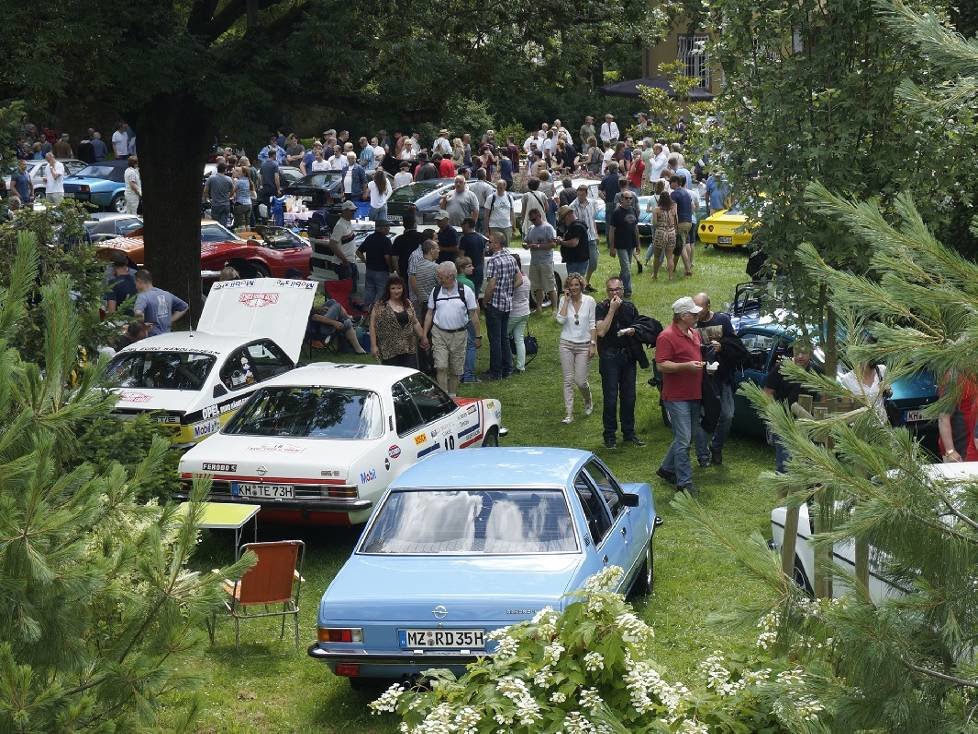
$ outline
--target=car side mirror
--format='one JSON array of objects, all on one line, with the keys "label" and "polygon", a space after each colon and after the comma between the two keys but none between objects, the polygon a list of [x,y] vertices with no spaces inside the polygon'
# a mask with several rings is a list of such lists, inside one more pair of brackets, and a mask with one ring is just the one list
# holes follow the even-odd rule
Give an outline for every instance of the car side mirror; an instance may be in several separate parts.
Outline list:
[{"label": "car side mirror", "polygon": [[213,398],[218,398],[227,394],[228,390],[221,384],[217,384],[214,388],[213,393]]},{"label": "car side mirror", "polygon": [[622,504],[627,507],[638,507],[640,502],[640,498],[637,494],[629,493],[623,493],[622,500]]}]

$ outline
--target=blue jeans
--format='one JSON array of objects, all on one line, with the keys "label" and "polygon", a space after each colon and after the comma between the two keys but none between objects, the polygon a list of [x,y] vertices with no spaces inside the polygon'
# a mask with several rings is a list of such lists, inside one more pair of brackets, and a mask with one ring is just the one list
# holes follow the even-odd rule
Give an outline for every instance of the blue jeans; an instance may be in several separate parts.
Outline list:
[{"label": "blue jeans", "polygon": [[729,433],[735,411],[734,388],[731,383],[722,383],[720,387],[720,416],[712,437],[712,442],[709,441],[710,437],[705,431],[701,430],[696,433],[696,452],[698,459],[701,463],[711,458],[710,449],[721,451]]},{"label": "blue jeans", "polygon": [[669,419],[673,433],[673,440],[661,464],[661,469],[665,472],[673,473],[676,477],[676,486],[684,486],[691,485],[692,479],[692,467],[689,455],[690,446],[694,431],[703,432],[700,423],[701,402],[694,400],[686,401],[662,401]]},{"label": "blue jeans", "polygon": [[491,376],[500,378],[509,376],[512,372],[512,357],[508,342],[508,329],[509,311],[504,312],[487,303],[485,307],[486,330],[490,345],[490,357],[489,372]]},{"label": "blue jeans", "polygon": [[367,269],[365,272],[364,295],[364,310],[368,311],[374,302],[382,297],[385,288],[390,275],[388,271],[379,271]]},{"label": "blue jeans", "polygon": [[509,318],[507,330],[509,336],[513,338],[516,349],[516,358],[515,369],[521,372],[525,370],[526,362],[526,351],[524,338],[527,324],[529,319],[528,313],[527,315]]},{"label": "blue jeans", "polygon": [[586,274],[589,262],[588,260],[577,262],[569,262],[565,263],[567,272],[568,274],[575,273],[585,276]]},{"label": "blue jeans", "polygon": [[599,252],[598,241],[595,239],[591,239],[589,246],[589,255],[588,272],[592,273],[597,270]]},{"label": "blue jeans", "polygon": [[632,291],[632,285],[630,268],[632,256],[634,251],[631,249],[617,249],[617,254],[620,266],[620,272],[619,277],[623,284],[625,296],[631,295]]},{"label": "blue jeans", "polygon": [[467,341],[466,354],[462,379],[465,381],[475,379],[476,360],[477,355],[474,324],[470,320],[467,326]]},{"label": "blue jeans", "polygon": [[230,204],[218,205],[211,204],[211,217],[222,225],[227,226],[230,218]]},{"label": "blue jeans", "polygon": [[603,398],[603,436],[606,441],[615,440],[617,431],[619,414],[623,437],[627,440],[635,436],[635,424],[634,413],[636,398],[636,363],[625,350],[617,349],[601,353],[599,360],[599,372],[601,377]]},{"label": "blue jeans", "polygon": [[479,298],[484,278],[484,272],[483,268],[474,268],[471,279],[475,287],[475,295],[477,299]]},{"label": "blue jeans", "polygon": [[370,207],[369,218],[372,221],[376,221],[380,219],[387,219],[387,207],[386,202],[382,207],[376,208]]},{"label": "blue jeans", "polygon": [[780,474],[785,473],[785,465],[790,459],[790,452],[782,443],[777,435],[768,431],[768,439],[769,443],[773,444],[775,451],[775,464],[776,472]]}]

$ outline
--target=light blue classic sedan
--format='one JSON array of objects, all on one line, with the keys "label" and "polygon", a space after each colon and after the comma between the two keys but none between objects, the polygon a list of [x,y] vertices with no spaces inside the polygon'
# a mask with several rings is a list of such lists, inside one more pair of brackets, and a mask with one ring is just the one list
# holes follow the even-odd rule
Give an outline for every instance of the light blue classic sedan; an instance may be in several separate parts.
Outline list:
[{"label": "light blue classic sedan", "polygon": [[649,593],[653,582],[653,535],[660,522],[649,483],[620,484],[594,453],[558,448],[485,448],[436,455],[405,470],[390,486],[367,525],[354,552],[327,589],[318,608],[318,639],[307,652],[359,688],[367,679],[405,679],[437,666],[462,671],[465,664],[493,650],[485,636],[492,630],[529,619],[546,606],[558,610],[569,603],[565,595],[582,587],[587,578],[610,564],[626,569],[618,590]]}]

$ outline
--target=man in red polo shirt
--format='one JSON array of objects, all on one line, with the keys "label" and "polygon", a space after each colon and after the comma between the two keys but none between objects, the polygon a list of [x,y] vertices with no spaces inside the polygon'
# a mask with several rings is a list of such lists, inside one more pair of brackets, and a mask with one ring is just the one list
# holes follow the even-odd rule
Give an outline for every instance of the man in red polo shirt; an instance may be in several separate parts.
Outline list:
[{"label": "man in red polo shirt", "polygon": [[672,303],[673,321],[658,337],[656,342],[655,359],[663,381],[661,397],[675,437],[656,474],[681,490],[696,494],[692,482],[692,468],[689,455],[690,446],[694,431],[701,431],[700,418],[704,362],[702,358],[700,336],[696,328],[697,316],[701,310],[690,297],[683,297]]}]

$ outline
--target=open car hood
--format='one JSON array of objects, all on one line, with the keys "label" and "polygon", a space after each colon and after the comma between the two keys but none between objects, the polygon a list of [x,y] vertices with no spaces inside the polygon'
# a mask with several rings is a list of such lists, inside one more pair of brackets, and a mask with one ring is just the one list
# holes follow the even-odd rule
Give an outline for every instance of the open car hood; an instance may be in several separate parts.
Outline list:
[{"label": "open car hood", "polygon": [[299,359],[301,348],[317,286],[313,281],[266,278],[216,282],[209,292],[198,326],[199,330],[206,333],[272,339],[285,351],[295,364]]}]

